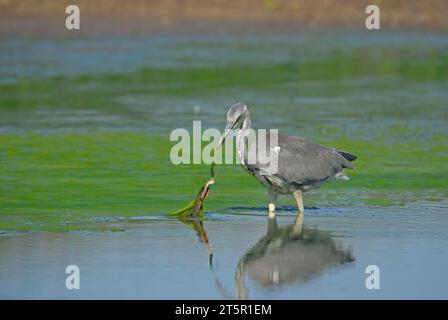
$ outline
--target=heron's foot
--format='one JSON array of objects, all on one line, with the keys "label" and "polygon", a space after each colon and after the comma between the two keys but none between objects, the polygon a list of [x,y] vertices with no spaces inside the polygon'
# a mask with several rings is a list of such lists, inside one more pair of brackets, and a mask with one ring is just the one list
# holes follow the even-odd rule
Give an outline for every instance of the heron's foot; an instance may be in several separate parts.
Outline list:
[{"label": "heron's foot", "polygon": [[270,190],[268,191],[269,195],[269,202],[268,206],[269,216],[270,218],[274,218],[275,217],[275,213],[277,198],[277,193],[274,192]]}]

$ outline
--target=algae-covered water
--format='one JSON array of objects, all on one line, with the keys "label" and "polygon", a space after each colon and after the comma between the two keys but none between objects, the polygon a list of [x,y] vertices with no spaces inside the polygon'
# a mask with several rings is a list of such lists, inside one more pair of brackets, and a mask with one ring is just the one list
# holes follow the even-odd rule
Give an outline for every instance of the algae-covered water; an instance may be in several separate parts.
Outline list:
[{"label": "algae-covered water", "polygon": [[[391,272],[396,275],[399,267],[393,261],[403,266],[401,283],[389,274],[391,292],[381,289],[382,297],[447,297],[445,278],[412,287],[421,293],[413,295],[402,288],[406,277],[443,277],[438,265],[446,262],[446,243],[448,179],[448,35],[429,33],[335,33],[290,35],[114,37],[55,40],[5,40],[0,43],[0,233],[0,297],[171,297],[188,298],[191,279],[186,279],[188,272],[196,272],[199,279],[195,297],[221,297],[232,281],[237,262],[266,229],[266,193],[263,187],[237,165],[217,166],[217,180],[205,205],[206,228],[213,242],[215,262],[222,261],[221,268],[227,278],[222,285],[215,285],[202,246],[191,228],[165,216],[189,202],[209,176],[207,165],[173,165],[170,161],[170,132],[178,127],[192,130],[192,120],[201,120],[203,128],[224,128],[227,107],[236,101],[244,101],[251,109],[253,126],[259,128],[279,128],[280,132],[308,137],[322,144],[348,151],[358,156],[350,181],[333,183],[305,195],[306,214],[303,224],[343,233],[335,237],[354,247],[354,261],[342,265],[348,281],[360,281],[356,290],[337,281],[338,276],[326,275],[328,282],[344,297],[370,297],[364,286],[365,270],[369,254],[394,267]],[[94,262],[103,256],[115,262],[108,276],[123,272],[119,293],[111,293],[98,278],[89,273],[91,288],[74,294],[56,287],[65,280],[65,273],[53,275],[52,270],[77,261],[93,268],[108,268]],[[304,297],[338,297],[321,289],[325,285],[314,277],[304,286],[300,278],[292,278],[293,286],[273,293],[260,284],[254,296],[295,298]],[[293,198],[281,197],[279,220],[293,223]],[[137,280],[147,274],[150,283],[159,275],[174,278],[152,290]],[[405,258],[396,255],[403,247],[410,252]],[[131,272],[140,263],[138,273]]]}]

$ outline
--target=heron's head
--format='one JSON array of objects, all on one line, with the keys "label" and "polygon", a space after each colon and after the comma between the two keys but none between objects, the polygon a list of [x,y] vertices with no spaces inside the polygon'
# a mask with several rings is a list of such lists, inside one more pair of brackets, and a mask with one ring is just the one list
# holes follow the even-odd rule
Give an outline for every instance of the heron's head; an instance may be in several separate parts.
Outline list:
[{"label": "heron's head", "polygon": [[245,104],[241,102],[237,102],[230,107],[227,113],[227,122],[226,129],[242,128],[241,127],[244,119],[248,113],[248,108]]},{"label": "heron's head", "polygon": [[237,128],[241,129],[243,125],[244,121],[247,121],[249,114],[249,109],[245,104],[241,102],[237,102],[230,107],[227,113],[227,124],[225,128],[224,133],[217,147],[218,150],[228,135],[232,130]]}]

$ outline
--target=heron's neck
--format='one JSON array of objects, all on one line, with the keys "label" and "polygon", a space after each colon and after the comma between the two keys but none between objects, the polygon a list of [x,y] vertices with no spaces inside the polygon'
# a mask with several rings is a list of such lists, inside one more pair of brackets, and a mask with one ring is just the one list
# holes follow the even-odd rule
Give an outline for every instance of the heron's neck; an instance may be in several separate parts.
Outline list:
[{"label": "heron's neck", "polygon": [[244,118],[242,126],[238,133],[237,132],[236,143],[237,151],[239,155],[241,162],[241,163],[244,167],[245,163],[245,159],[248,151],[249,146],[246,143],[247,136],[249,133],[250,128],[251,130],[251,121],[250,116],[248,113]]},{"label": "heron's neck", "polygon": [[250,114],[246,114],[246,116],[245,116],[243,121],[242,130],[247,130],[251,128],[251,123]]}]

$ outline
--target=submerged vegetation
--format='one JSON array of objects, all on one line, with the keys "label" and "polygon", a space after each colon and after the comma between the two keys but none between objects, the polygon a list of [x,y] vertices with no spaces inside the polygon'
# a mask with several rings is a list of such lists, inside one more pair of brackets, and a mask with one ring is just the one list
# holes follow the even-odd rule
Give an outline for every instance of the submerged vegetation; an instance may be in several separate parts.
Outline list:
[{"label": "submerged vegetation", "polygon": [[[351,181],[329,184],[305,197],[305,206],[400,205],[413,201],[444,201],[448,195],[448,134],[446,101],[448,97],[448,37],[415,34],[398,38],[382,36],[365,39],[357,35],[337,35],[333,38],[278,36],[259,38],[224,39],[221,43],[210,39],[171,40],[164,42],[138,39],[118,45],[117,51],[135,46],[153,58],[149,63],[142,58],[129,67],[127,55],[122,59],[102,50],[114,41],[106,40],[91,48],[96,54],[77,54],[83,62],[76,72],[72,72],[75,55],[48,61],[45,57],[46,46],[54,46],[57,54],[74,44],[61,42],[29,45],[38,52],[28,63],[35,67],[25,68],[22,55],[4,57],[18,44],[3,42],[0,60],[0,230],[26,231],[31,230],[56,231],[95,229],[102,228],[98,221],[136,216],[162,216],[181,207],[194,197],[208,175],[209,167],[205,165],[173,165],[170,161],[169,131],[179,127],[190,128],[192,120],[201,120],[204,126],[223,129],[227,105],[241,99],[251,107],[255,128],[279,128],[281,132],[305,136],[325,145],[352,152],[357,155],[356,170],[348,172]],[[218,166],[219,178],[206,204],[206,212],[241,206],[266,206],[265,190],[237,165]],[[280,198],[281,204],[292,204],[292,198]],[[92,42],[77,45],[90,49]],[[192,112],[195,105],[200,105],[199,113]],[[112,59],[103,66],[100,60]]]}]

